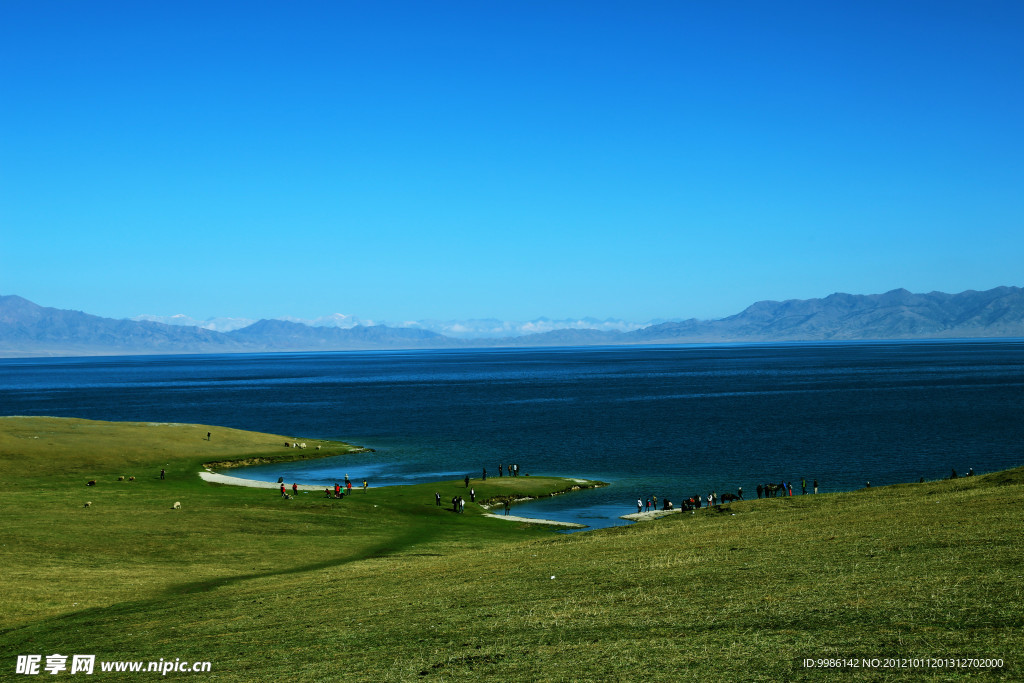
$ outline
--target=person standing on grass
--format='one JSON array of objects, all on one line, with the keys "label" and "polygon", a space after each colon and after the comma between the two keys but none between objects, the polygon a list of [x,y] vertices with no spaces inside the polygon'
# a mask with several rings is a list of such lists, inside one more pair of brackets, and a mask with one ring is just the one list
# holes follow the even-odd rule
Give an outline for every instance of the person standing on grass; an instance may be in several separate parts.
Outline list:
[{"label": "person standing on grass", "polygon": [[504,502],[504,513],[506,516],[509,515],[510,507],[510,502],[507,498]]},{"label": "person standing on grass", "polygon": [[441,505],[441,501],[440,494],[439,492],[435,492],[436,507]]},{"label": "person standing on grass", "polygon": [[367,480],[364,479],[363,482],[363,488],[364,494],[367,490],[368,485]]},{"label": "person standing on grass", "polygon": [[160,478],[161,480],[165,479],[165,470],[163,469],[161,469],[160,474]]},{"label": "person standing on grass", "polygon": [[335,498],[340,498],[341,490],[340,484],[336,482],[334,488]]},{"label": "person standing on grass", "polygon": [[807,493],[807,486],[806,479],[802,477],[801,482],[802,495],[806,495]]},{"label": "person standing on grass", "polygon": [[283,497],[287,495],[286,492],[285,485],[282,483],[280,487],[281,496]]},{"label": "person standing on grass", "polygon": [[466,489],[467,488],[469,488],[469,484],[470,478],[468,474],[467,474],[464,479]]},{"label": "person standing on grass", "polygon": [[482,470],[482,480],[485,481],[486,481],[487,475],[487,471],[485,467]]},{"label": "person standing on grass", "polygon": [[295,483],[293,483],[292,488],[293,496],[297,496],[297,484]]},{"label": "person standing on grass", "polygon": [[637,512],[638,514],[642,512],[642,502],[639,498],[637,501]]},{"label": "person standing on grass", "polygon": [[503,477],[503,465],[501,462],[498,467],[499,475],[499,477]]},{"label": "person standing on grass", "polygon": [[656,494],[655,496],[652,496],[652,505],[654,510],[658,510],[657,509],[658,500]]},{"label": "person standing on grass", "polygon": [[346,477],[346,492],[351,495],[352,485],[351,481],[347,479],[347,474]]},{"label": "person standing on grass", "polygon": [[459,502],[459,511],[460,513],[464,513],[465,504],[465,500],[460,495]]},{"label": "person standing on grass", "polygon": [[818,480],[814,478],[813,483],[813,492],[814,494],[818,494]]},{"label": "person standing on grass", "polygon": [[470,490],[471,502],[475,502],[475,489],[472,489]]}]

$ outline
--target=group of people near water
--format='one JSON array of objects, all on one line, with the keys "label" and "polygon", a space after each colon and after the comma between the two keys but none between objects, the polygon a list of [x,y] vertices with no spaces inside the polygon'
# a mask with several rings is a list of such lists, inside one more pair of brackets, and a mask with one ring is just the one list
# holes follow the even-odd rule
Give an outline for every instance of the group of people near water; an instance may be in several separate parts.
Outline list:
[{"label": "group of people near water", "polygon": [[[335,482],[333,490],[329,487],[325,487],[324,494],[325,498],[341,499],[351,494],[353,485],[346,473],[344,480],[344,491],[340,483]],[[291,493],[289,493],[284,482],[283,477],[279,477],[278,481],[281,496],[287,498],[294,498],[298,492],[298,486],[296,482],[291,485]],[[368,490],[368,481],[364,479],[362,482],[362,486],[364,493]]]},{"label": "group of people near water", "polygon": [[352,488],[352,483],[346,475],[345,480],[345,490],[343,491],[341,486],[337,481],[334,485],[333,491],[329,487],[325,489],[325,497],[330,498],[341,499],[346,495],[351,494]]},{"label": "group of people near water", "polygon": [[[506,466],[503,464],[499,464],[498,469],[499,477],[504,476],[503,469],[507,467],[508,476],[515,477],[519,477],[520,468],[518,464],[509,464]],[[483,478],[486,479],[486,469],[483,469]]]},{"label": "group of people near water", "polygon": [[[781,491],[782,496],[793,496],[793,483],[784,481],[779,483],[766,483],[757,485],[757,495],[759,499],[763,497],[777,497]],[[808,492],[806,477],[800,480],[801,495],[806,495]],[[813,488],[813,494],[818,494],[818,480],[814,479],[812,484]]]},{"label": "group of people near water", "polygon": [[[743,487],[738,487],[736,494],[725,493],[720,496],[717,492],[713,491],[707,495],[697,494],[683,500],[680,505],[680,510],[695,510],[704,507],[711,507],[724,503],[743,500]],[[758,484],[756,490],[758,498],[776,497],[778,494],[793,496],[793,486],[791,482]],[[637,513],[649,512],[658,510],[658,497],[652,495],[645,499],[636,499]],[[667,499],[663,499],[661,511],[675,510],[673,503]],[[802,494],[807,494],[807,479],[801,479],[800,484]],[[818,493],[818,481],[814,478],[812,485],[814,494]]]},{"label": "group of people near water", "polygon": [[[465,499],[461,496],[455,496],[451,499],[452,507],[452,511],[458,513],[463,513],[465,508]],[[435,503],[439,508],[441,505],[441,496],[440,492],[435,492]],[[475,502],[475,489],[470,489],[470,496],[471,502]]]},{"label": "group of people near water", "polygon": [[[680,504],[680,510],[695,510],[705,506],[710,507],[723,503],[743,499],[743,488],[739,487],[736,494],[728,493],[720,495],[714,491],[705,496],[699,493],[683,500]],[[658,497],[653,495],[644,500],[637,499],[637,513],[649,512],[658,510]],[[661,511],[670,511],[676,509],[673,503],[666,498],[662,500]]]},{"label": "group of people near water", "polygon": [[[520,469],[518,464],[511,464],[505,465],[501,462],[498,466],[499,477],[503,477],[507,466],[508,476],[514,477],[518,477]],[[487,478],[487,468],[482,468],[482,478],[485,482]],[[469,475],[467,474],[465,478],[467,488],[468,486]]]}]

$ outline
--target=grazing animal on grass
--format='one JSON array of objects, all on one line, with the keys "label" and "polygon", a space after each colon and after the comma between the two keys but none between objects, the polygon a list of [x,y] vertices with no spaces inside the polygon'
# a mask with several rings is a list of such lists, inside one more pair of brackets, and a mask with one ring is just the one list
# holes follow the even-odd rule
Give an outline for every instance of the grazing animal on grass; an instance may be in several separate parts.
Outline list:
[{"label": "grazing animal on grass", "polygon": [[306,443],[303,442],[299,444],[299,448],[304,449],[306,448]]},{"label": "grazing animal on grass", "polygon": [[180,509],[181,505],[181,503],[179,502],[175,502],[172,507],[172,509],[176,510]]},{"label": "grazing animal on grass", "polygon": [[317,451],[321,450],[321,446],[319,445],[317,445],[316,448]]},{"label": "grazing animal on grass", "polygon": [[739,500],[739,498],[736,494],[726,493],[721,495],[721,502],[726,503],[734,501]]},{"label": "grazing animal on grass", "polygon": [[96,484],[96,480],[89,480],[86,485],[89,486],[95,486]]},{"label": "grazing animal on grass", "polygon": [[125,477],[124,476],[120,476],[119,478],[118,476],[118,481],[124,481],[125,479]]},{"label": "grazing animal on grass", "polygon": [[286,441],[285,443],[284,441],[284,446],[286,447],[290,447],[291,445],[291,443]]},{"label": "grazing animal on grass", "polygon": [[92,503],[91,501],[84,503],[84,507],[87,508],[91,507]]},{"label": "grazing animal on grass", "polygon": [[129,481],[135,481],[136,478],[134,476],[130,476],[129,479]]}]

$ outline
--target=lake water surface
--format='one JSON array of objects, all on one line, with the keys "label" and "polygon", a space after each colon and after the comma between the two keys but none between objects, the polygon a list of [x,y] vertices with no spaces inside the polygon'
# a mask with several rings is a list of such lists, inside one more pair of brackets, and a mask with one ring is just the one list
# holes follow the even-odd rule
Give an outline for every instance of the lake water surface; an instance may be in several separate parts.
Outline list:
[{"label": "lake water surface", "polygon": [[381,486],[478,476],[484,466],[495,477],[499,464],[518,463],[523,473],[586,477],[610,482],[612,486],[517,506],[515,513],[603,526],[622,523],[618,516],[635,510],[635,499],[654,495],[674,501],[698,493],[743,491],[752,497],[756,483],[818,479],[824,492],[943,477],[972,467],[980,473],[1024,464],[1024,341],[975,341],[843,343],[219,355],[30,359],[0,359],[0,414],[49,415],[111,420],[204,423],[301,437],[337,439],[375,449],[376,453],[233,471],[249,478],[328,484],[346,475]]}]

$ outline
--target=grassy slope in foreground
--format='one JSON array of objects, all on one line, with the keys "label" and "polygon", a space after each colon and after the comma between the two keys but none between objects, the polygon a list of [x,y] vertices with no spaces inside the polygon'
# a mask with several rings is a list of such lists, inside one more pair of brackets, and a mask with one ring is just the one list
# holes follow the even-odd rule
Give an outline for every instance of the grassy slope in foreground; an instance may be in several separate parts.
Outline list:
[{"label": "grassy slope in foreground", "polygon": [[[205,485],[193,474],[218,438],[198,445],[188,435],[156,454],[128,449],[122,430],[146,430],[143,425],[0,419],[0,467],[11,487],[0,501],[6,532],[1,556],[8,601],[0,644],[3,671],[13,674],[15,654],[94,653],[99,659],[210,660],[218,680],[391,680],[454,679],[479,680],[691,680],[704,677],[732,680],[777,680],[805,675],[791,666],[794,657],[1003,657],[1009,668],[985,678],[1018,680],[1022,666],[1024,471],[828,495],[753,501],[647,524],[565,536],[481,517],[471,505],[462,517],[434,507],[432,487],[395,487],[330,502],[310,494],[288,502],[263,490]],[[959,680],[965,671],[933,668],[902,676],[931,680]],[[130,462],[149,475],[129,484],[114,482]],[[876,679],[880,672],[861,669],[833,675],[842,680]],[[261,450],[241,432],[237,455],[248,457]],[[178,426],[203,438],[207,427]],[[464,489],[448,481],[442,497]],[[152,477],[169,462],[167,481]],[[85,474],[102,482],[86,490]]]}]

